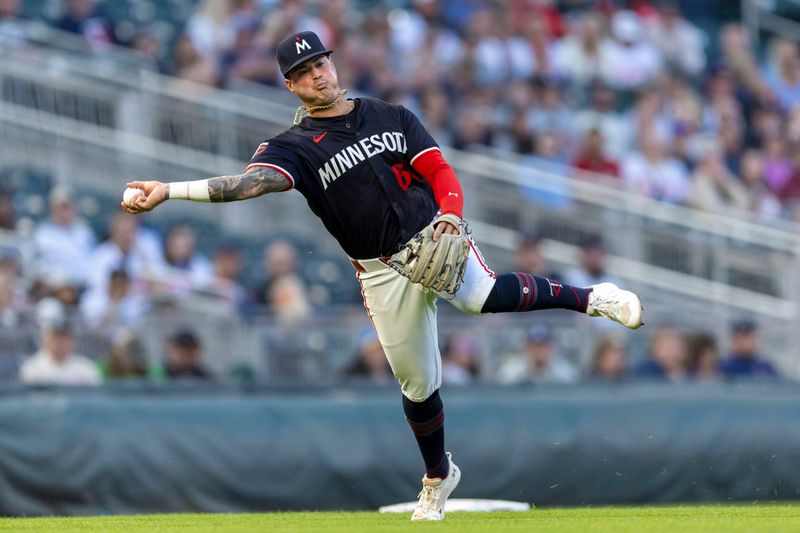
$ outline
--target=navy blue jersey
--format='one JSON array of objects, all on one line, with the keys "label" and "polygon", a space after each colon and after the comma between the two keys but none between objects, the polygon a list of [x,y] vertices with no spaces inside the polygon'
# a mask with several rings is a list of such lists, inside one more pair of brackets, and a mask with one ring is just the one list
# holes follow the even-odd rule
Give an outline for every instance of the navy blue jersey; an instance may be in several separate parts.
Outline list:
[{"label": "navy blue jersey", "polygon": [[327,118],[304,118],[300,124],[261,144],[248,166],[267,166],[283,172],[306,199],[310,207],[351,258],[366,259],[391,255],[432,220],[438,208],[431,187],[410,165],[417,156],[438,146],[413,113],[402,106],[371,99],[356,98],[354,110],[345,115]]}]

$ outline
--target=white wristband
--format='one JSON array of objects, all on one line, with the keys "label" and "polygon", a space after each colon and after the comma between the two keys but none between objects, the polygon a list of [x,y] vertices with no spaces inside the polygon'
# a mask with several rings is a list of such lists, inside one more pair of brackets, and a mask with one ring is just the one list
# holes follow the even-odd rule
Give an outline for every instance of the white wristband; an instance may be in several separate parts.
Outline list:
[{"label": "white wristband", "polygon": [[169,199],[173,199],[190,200],[200,202],[210,202],[210,198],[208,190],[208,179],[199,180],[178,182],[173,182],[169,183]]}]

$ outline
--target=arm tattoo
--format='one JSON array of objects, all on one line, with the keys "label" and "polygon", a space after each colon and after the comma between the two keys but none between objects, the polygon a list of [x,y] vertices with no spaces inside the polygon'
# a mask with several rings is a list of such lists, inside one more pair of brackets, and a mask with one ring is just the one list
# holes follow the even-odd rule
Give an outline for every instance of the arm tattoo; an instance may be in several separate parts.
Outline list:
[{"label": "arm tattoo", "polygon": [[272,192],[285,191],[291,187],[291,183],[285,175],[275,169],[267,167],[253,167],[245,173],[240,175],[213,177],[208,180],[209,195],[211,202],[227,202],[248,199]]}]

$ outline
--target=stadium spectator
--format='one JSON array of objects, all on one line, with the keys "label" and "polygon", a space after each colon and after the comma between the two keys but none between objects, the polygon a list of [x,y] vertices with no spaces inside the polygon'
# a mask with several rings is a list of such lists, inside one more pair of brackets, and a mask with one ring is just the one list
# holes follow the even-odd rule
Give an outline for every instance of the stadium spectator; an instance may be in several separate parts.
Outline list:
[{"label": "stadium spectator", "polygon": [[741,117],[734,117],[736,118],[726,119],[721,122],[718,136],[718,140],[721,147],[726,166],[733,173],[738,175],[740,173],[741,161],[741,155],[744,149],[744,144],[743,129],[741,123]]},{"label": "stadium spectator", "polygon": [[[451,145],[451,138],[449,108],[448,98],[444,91],[437,87],[433,86],[427,88],[423,91],[420,99],[421,111],[426,127],[434,138],[441,139],[442,144]],[[522,122],[524,123],[524,115],[518,115]]]},{"label": "stadium spectator", "polygon": [[613,39],[601,49],[600,71],[605,82],[618,89],[639,89],[655,81],[662,69],[663,60],[659,51],[648,42],[645,37],[645,29],[639,16],[634,11],[623,10],[615,13],[611,20],[611,32]]},{"label": "stadium spectator", "polygon": [[286,326],[295,326],[305,323],[311,318],[312,308],[308,298],[308,292],[299,276],[292,274],[284,274],[269,285],[268,301],[270,310],[276,321],[280,324]]},{"label": "stadium spectator", "polygon": [[684,164],[678,160],[670,156],[664,143],[655,132],[651,131],[640,132],[641,151],[628,154],[622,161],[621,173],[628,190],[638,194],[644,195],[661,201],[673,203],[682,203],[686,200],[689,190],[690,183],[688,174]]},{"label": "stadium spectator", "polygon": [[96,0],[68,0],[65,14],[54,24],[58,29],[83,36],[87,43],[95,50],[101,51],[106,49],[115,42],[113,26],[109,20],[97,10]]},{"label": "stadium spectator", "polygon": [[468,60],[471,66],[472,83],[479,88],[498,86],[509,78],[510,68],[506,46],[504,40],[499,37],[501,33],[498,26],[497,14],[489,8],[475,10],[465,29],[465,43],[467,48]]},{"label": "stadium spectator", "polygon": [[527,120],[525,114],[515,109],[509,110],[512,114],[510,118],[510,123],[506,131],[499,132],[498,139],[496,143],[498,147],[516,152],[525,153],[533,152],[535,147],[534,135],[528,127]]},{"label": "stadium spectator", "polygon": [[455,125],[455,129],[452,139],[452,147],[464,150],[475,148],[477,146],[491,146],[493,143],[493,132],[491,128],[491,114],[485,109],[470,106],[456,117],[454,117]]},{"label": "stadium spectator", "polygon": [[247,294],[240,281],[243,264],[243,257],[241,249],[234,245],[226,245],[217,249],[212,257],[213,273],[209,288],[217,295],[223,298],[240,311],[248,303]]},{"label": "stadium spectator", "polygon": [[218,66],[216,62],[206,58],[199,54],[194,46],[190,37],[183,33],[178,39],[176,44],[171,63],[171,72],[176,77],[204,85],[215,86],[220,83]]},{"label": "stadium spectator", "polygon": [[181,294],[189,290],[208,286],[212,282],[213,271],[212,266],[208,259],[196,250],[196,233],[189,225],[181,224],[171,228],[167,233],[165,240],[164,257],[168,270],[165,280],[169,290]]},{"label": "stadium spectator", "polygon": [[56,186],[49,193],[50,215],[38,225],[33,235],[37,257],[37,271],[40,278],[58,277],[69,281],[81,288],[89,283],[90,259],[96,244],[95,236],[86,222],[77,216],[71,191],[63,186]]},{"label": "stadium spectator", "polygon": [[688,378],[687,360],[688,356],[686,340],[678,330],[667,326],[663,326],[656,330],[651,340],[648,358],[640,362],[634,369],[634,375],[639,378],[661,380],[675,383],[684,381]]},{"label": "stadium spectator", "polygon": [[445,348],[442,352],[442,378],[444,383],[456,385],[465,385],[476,381],[480,375],[478,346],[472,333],[466,330],[460,330],[452,333],[448,339]]},{"label": "stadium spectator", "polygon": [[586,287],[603,282],[611,282],[617,284],[621,282],[615,277],[607,272],[606,263],[606,249],[601,237],[595,237],[587,238],[582,246],[580,266],[571,268],[565,273],[565,282],[573,286]]},{"label": "stadium spectator", "polygon": [[792,165],[787,153],[785,143],[783,139],[779,137],[772,137],[765,140],[764,147],[764,182],[771,192],[777,196],[790,179],[792,174]]},{"label": "stadium spectator", "polygon": [[136,31],[130,42],[130,47],[137,52],[144,59],[146,64],[161,73],[168,74],[170,66],[167,63],[165,55],[167,51],[160,33],[155,26],[153,27],[146,27]]},{"label": "stadium spectator", "polygon": [[148,361],[146,349],[141,341],[132,330],[125,329],[118,332],[113,341],[110,352],[101,366],[105,379],[136,379],[152,377],[157,371],[151,367]]},{"label": "stadium spectator", "polygon": [[216,63],[225,51],[230,49],[234,45],[236,33],[234,13],[237,2],[236,0],[203,0],[187,23],[186,33],[194,49],[203,59],[211,63]]},{"label": "stadium spectator", "polygon": [[579,15],[573,16],[570,21],[568,34],[562,39],[555,42],[553,46],[553,59],[554,69],[557,74],[579,85],[587,85],[594,80],[600,78],[601,49],[608,44],[603,34],[603,21],[598,13],[587,12]]},{"label": "stadium spectator", "polygon": [[394,382],[394,378],[389,364],[382,347],[374,331],[371,327],[363,329],[358,342],[358,349],[353,362],[345,371],[345,376],[351,378],[363,379],[378,384],[389,384]]},{"label": "stadium spectator", "polygon": [[602,136],[608,157],[618,160],[628,152],[631,139],[631,121],[617,110],[617,96],[613,89],[604,83],[597,81],[592,84],[589,95],[589,105],[577,110],[574,119],[574,137],[583,138],[591,129],[598,129]]},{"label": "stadium spectator", "polygon": [[0,45],[15,47],[21,47],[25,45],[25,29],[24,24],[20,22],[21,14],[21,4],[20,0],[0,0]]},{"label": "stadium spectator", "polygon": [[109,228],[109,238],[95,248],[91,256],[89,280],[91,289],[102,289],[107,290],[111,277],[111,272],[122,269],[126,271],[133,281],[135,291],[146,291],[147,285],[141,281],[147,279],[152,280],[157,278],[163,274],[164,266],[164,260],[159,249],[152,246],[150,239],[145,231],[139,227],[138,218],[125,214],[117,214],[111,221]]},{"label": "stadium spectator", "polygon": [[0,273],[0,330],[6,329],[6,330],[19,328],[30,323],[31,319],[27,312],[27,299],[23,289],[15,276],[5,273]]},{"label": "stadium spectator", "polygon": [[527,233],[523,237],[517,249],[515,268],[521,272],[527,272],[541,277],[545,277],[554,280],[562,279],[561,275],[550,267],[547,261],[542,254],[541,245],[541,241],[538,235],[534,233]]},{"label": "stadium spectator", "polygon": [[673,69],[690,76],[697,76],[701,74],[706,64],[706,59],[704,51],[705,38],[702,32],[688,20],[682,16],[677,0],[663,1],[659,7],[657,16],[650,19],[646,25],[649,38],[662,55],[668,68]]},{"label": "stadium spectator", "polygon": [[131,278],[125,269],[121,268],[111,271],[107,285],[94,287],[87,292],[82,299],[80,306],[86,324],[94,330],[107,333],[111,333],[138,326],[141,320],[149,308],[149,299],[143,294],[133,290]]},{"label": "stadium spectator", "polygon": [[[603,135],[598,128],[592,128],[587,133],[576,156],[572,162],[572,166],[581,171],[576,174],[578,176],[585,176],[585,172],[615,177],[619,177],[619,166],[618,162],[608,157],[605,152]],[[592,179],[596,179],[595,176],[588,176]]]},{"label": "stadium spectator", "polygon": [[279,73],[276,63],[271,56],[274,45],[258,33],[259,27],[259,21],[248,16],[237,17],[234,28],[235,36],[233,44],[221,57],[221,73],[224,84],[228,86],[233,86],[237,80],[245,80],[272,86],[276,86],[279,79]]},{"label": "stadium spectator", "polygon": [[800,103],[800,54],[796,42],[784,39],[777,39],[773,44],[770,63],[767,67],[764,76],[766,84],[776,96],[781,106],[788,111]]},{"label": "stadium spectator", "polygon": [[283,239],[278,239],[273,241],[265,247],[263,255],[264,280],[254,288],[254,298],[256,303],[260,305],[269,305],[270,301],[269,296],[272,284],[281,277],[289,274],[298,275],[299,264],[297,250],[295,246],[288,241]]},{"label": "stadium spectator", "polygon": [[748,378],[775,379],[780,376],[774,366],[759,354],[758,328],[756,323],[748,318],[734,322],[731,326],[730,347],[728,352],[721,362],[721,372],[727,378]]},{"label": "stadium spectator", "polygon": [[708,212],[733,216],[740,211],[748,211],[750,207],[750,198],[747,190],[740,180],[729,171],[717,150],[711,149],[706,154],[696,168],[692,176],[688,200],[689,205]]},{"label": "stadium spectator", "polygon": [[168,339],[164,367],[164,372],[167,378],[172,379],[210,379],[211,375],[202,364],[202,346],[197,336],[189,329],[177,331]]},{"label": "stadium spectator", "polygon": [[[263,32],[271,41],[277,44],[288,33],[304,30],[314,31],[326,43],[332,43],[337,42],[325,40],[334,36],[328,31],[331,27],[314,15],[305,0],[282,0],[269,12],[269,16],[265,17]],[[351,20],[362,13],[355,12],[350,14]],[[385,33],[381,36],[387,38]],[[262,4],[266,1],[261,0]]]},{"label": "stadium spectator", "polygon": [[61,315],[52,317],[42,324],[41,331],[41,349],[30,358],[26,360],[20,368],[19,377],[23,383],[34,384],[67,385],[83,386],[96,385],[101,382],[101,375],[96,365],[87,357],[74,353],[75,341],[72,326],[63,313]]},{"label": "stadium spectator", "polygon": [[604,337],[597,343],[593,352],[589,376],[592,379],[603,381],[619,381],[627,376],[627,354],[624,344],[614,337]]},{"label": "stadium spectator", "polygon": [[680,161],[688,168],[692,168],[703,151],[704,146],[711,142],[702,135],[702,105],[700,95],[681,78],[673,76],[665,83],[662,114],[671,132],[671,151],[674,158]]},{"label": "stadium spectator", "polygon": [[703,332],[699,332],[687,336],[688,354],[688,365],[689,371],[693,379],[700,382],[719,379],[721,377],[720,362],[720,353],[716,340],[713,335]]},{"label": "stadium spectator", "polygon": [[529,329],[523,353],[512,357],[503,362],[497,372],[496,378],[499,383],[507,385],[530,382],[535,383],[555,383],[568,384],[575,383],[579,377],[577,368],[558,352],[550,328],[542,324],[537,324]]},{"label": "stadium spectator", "polygon": [[749,209],[761,219],[777,218],[781,212],[781,205],[777,198],[766,185],[765,180],[764,160],[763,155],[760,151],[751,149],[746,151],[743,155],[741,161],[741,179],[748,192],[749,200]]},{"label": "stadium spectator", "polygon": [[22,274],[22,269],[21,258],[19,250],[13,247],[7,246],[0,246],[0,275],[7,276],[16,282],[21,280]]},{"label": "stadium spectator", "polygon": [[[795,106],[789,113],[785,128],[785,136],[788,143],[795,147],[800,146],[800,106]],[[781,125],[779,116],[778,121],[779,119],[778,125]]]},{"label": "stadium spectator", "polygon": [[57,272],[53,272],[45,281],[47,291],[44,296],[53,298],[61,304],[65,312],[70,319],[78,321],[80,317],[79,314],[79,307],[81,296],[80,288],[70,280],[62,276]]},{"label": "stadium spectator", "polygon": [[511,0],[506,10],[507,24],[509,28],[523,27],[529,20],[534,19],[539,20],[543,24],[548,35],[560,39],[566,34],[566,23],[562,14],[562,7],[557,0]]},{"label": "stadium spectator", "polygon": [[791,156],[791,174],[788,180],[783,184],[778,192],[778,198],[782,205],[790,208],[796,204],[800,198],[800,147],[794,149]]},{"label": "stadium spectator", "polygon": [[[567,107],[563,99],[563,87],[553,79],[543,80],[539,87],[537,103],[527,112],[528,125],[530,130],[537,132],[540,138],[545,135],[553,136],[553,142],[557,153],[561,154],[565,159],[572,146],[572,135],[574,114],[572,110]],[[538,150],[547,153],[552,150]]]}]

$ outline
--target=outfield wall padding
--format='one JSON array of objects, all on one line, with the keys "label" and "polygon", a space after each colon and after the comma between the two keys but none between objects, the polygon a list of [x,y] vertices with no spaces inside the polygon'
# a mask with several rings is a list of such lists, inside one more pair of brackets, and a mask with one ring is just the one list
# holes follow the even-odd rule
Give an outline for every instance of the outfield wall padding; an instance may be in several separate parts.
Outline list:
[{"label": "outfield wall padding", "polygon": [[[197,511],[218,512],[315,509],[374,509],[380,505],[415,499],[423,472],[415,443],[403,415],[397,389],[339,388],[306,391],[242,389],[230,387],[178,387],[131,386],[90,390],[0,389],[0,515],[77,515]],[[447,446],[464,473],[456,497],[519,500],[540,506],[639,503],[758,501],[797,499],[800,489],[800,386],[720,384],[711,386],[644,385],[557,387],[442,389],[446,410]]]}]

